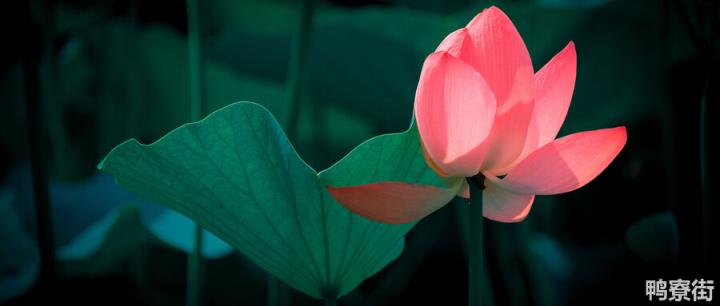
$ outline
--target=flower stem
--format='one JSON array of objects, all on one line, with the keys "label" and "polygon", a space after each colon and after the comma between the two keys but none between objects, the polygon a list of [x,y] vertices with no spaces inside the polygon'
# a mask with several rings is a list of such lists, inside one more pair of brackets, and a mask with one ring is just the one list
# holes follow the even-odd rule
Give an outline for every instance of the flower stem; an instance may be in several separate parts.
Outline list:
[{"label": "flower stem", "polygon": [[470,202],[469,209],[470,227],[468,249],[469,273],[468,306],[478,306],[482,305],[482,290],[484,287],[484,280],[483,276],[484,272],[483,244],[483,200],[484,176],[480,173],[477,177],[467,178],[470,189]]}]

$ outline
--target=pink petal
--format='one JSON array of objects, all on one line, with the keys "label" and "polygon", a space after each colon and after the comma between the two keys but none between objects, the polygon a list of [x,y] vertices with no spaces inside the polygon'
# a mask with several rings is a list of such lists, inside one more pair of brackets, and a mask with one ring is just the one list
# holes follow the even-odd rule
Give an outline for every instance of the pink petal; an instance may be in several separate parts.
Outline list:
[{"label": "pink petal", "polygon": [[470,197],[470,193],[469,186],[466,180],[464,180],[462,185],[457,194],[457,196],[467,199],[471,198]]},{"label": "pink petal", "polygon": [[466,27],[474,46],[474,54],[467,54],[463,53],[461,59],[469,63],[481,73],[493,91],[497,100],[498,112],[503,113],[510,109],[516,103],[532,101],[534,94],[534,71],[528,51],[520,35],[510,19],[499,9],[493,6],[480,12]]},{"label": "pink petal", "polygon": [[[484,217],[495,221],[508,223],[513,222],[523,221],[528,214],[534,200],[534,195],[520,194],[516,194],[503,188],[498,184],[500,180],[494,177],[487,176],[485,182],[485,188],[483,192],[483,213]],[[469,187],[465,180],[462,186],[456,195],[468,199],[470,198]]]},{"label": "pink petal", "polygon": [[536,149],[554,140],[558,133],[564,121],[570,105],[576,77],[576,70],[577,64],[575,47],[572,41],[566,47],[555,56],[535,75],[536,87],[536,95],[535,104],[530,126],[531,131],[527,137],[534,136],[532,140],[527,141],[525,146],[524,153],[529,154]]},{"label": "pink petal", "polygon": [[489,147],[485,162],[482,166],[482,170],[497,173],[506,168],[520,156],[524,146],[532,113],[535,88],[534,72],[528,51],[520,35],[510,19],[498,7],[490,7],[479,14],[467,25],[466,31],[458,30],[446,38],[439,48],[456,55],[479,71],[495,94],[497,105],[495,122],[488,141]]},{"label": "pink petal", "polygon": [[475,56],[474,45],[467,28],[461,28],[448,35],[440,44],[437,48],[436,52],[444,51],[455,57],[464,61],[467,60],[472,61]]},{"label": "pink petal", "polygon": [[488,139],[489,149],[486,155],[484,163],[482,167],[483,171],[498,175],[504,174],[509,167],[521,154],[528,134],[528,129],[533,111],[534,103],[530,102],[526,103],[517,103],[507,111],[503,113],[497,112],[491,134]]},{"label": "pink petal", "polygon": [[428,155],[443,172],[451,176],[471,176],[479,172],[486,150],[485,141],[490,131],[495,113],[495,100],[493,94],[480,74],[470,66],[445,52],[437,52],[430,55],[424,63],[415,98],[415,110],[419,133]]},{"label": "pink petal", "polygon": [[451,175],[449,175],[442,170],[432,159],[428,154],[424,144],[423,145],[421,141],[422,153],[423,151],[423,156],[428,166],[432,169],[440,176],[444,177],[448,177]]},{"label": "pink petal", "polygon": [[566,136],[549,143],[535,151],[513,168],[501,182],[502,186],[517,193],[546,195],[568,192],[584,186],[600,174],[612,161],[619,153],[626,143],[627,135],[625,127],[617,127],[577,133]]},{"label": "pink petal", "polygon": [[519,222],[525,219],[530,211],[535,195],[516,194],[503,188],[491,180],[485,179],[485,188],[483,192],[483,216],[489,219],[500,222]]},{"label": "pink petal", "polygon": [[327,188],[334,198],[346,208],[361,216],[374,221],[393,224],[406,223],[418,220],[428,215],[448,203],[455,195],[460,185],[459,183],[448,189],[438,188],[433,186],[413,184],[398,182],[382,182],[371,184],[347,187],[337,187],[328,186]]}]

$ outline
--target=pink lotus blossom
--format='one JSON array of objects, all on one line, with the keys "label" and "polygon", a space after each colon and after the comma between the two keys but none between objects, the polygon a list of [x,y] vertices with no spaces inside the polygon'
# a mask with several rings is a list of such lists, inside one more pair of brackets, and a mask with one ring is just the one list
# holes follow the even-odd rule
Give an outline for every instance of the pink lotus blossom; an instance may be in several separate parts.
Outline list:
[{"label": "pink lotus blossom", "polygon": [[[576,76],[576,51],[572,41],[535,74],[525,43],[509,18],[498,7],[490,7],[477,15],[467,26],[448,35],[424,63],[415,98],[415,116],[427,163],[441,176],[458,178],[458,195],[468,197],[466,178],[481,174],[485,176],[483,216],[500,222],[515,222],[523,220],[529,212],[535,196],[565,193],[584,186],[600,174],[622,150],[627,138],[625,126],[577,133],[556,139],[569,108]],[[346,193],[330,189],[341,203],[357,213],[377,221],[395,223],[412,221],[421,218],[445,204],[450,198],[436,195],[441,192],[430,186],[407,187],[402,183],[388,182],[356,187]]]}]

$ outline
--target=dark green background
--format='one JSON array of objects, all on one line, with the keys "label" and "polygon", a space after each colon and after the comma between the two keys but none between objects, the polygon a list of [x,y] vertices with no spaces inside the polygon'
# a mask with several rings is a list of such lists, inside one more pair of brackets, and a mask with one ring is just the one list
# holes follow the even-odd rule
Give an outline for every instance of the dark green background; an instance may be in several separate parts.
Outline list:
[{"label": "dark green background", "polygon": [[[302,74],[298,129],[287,132],[302,157],[317,170],[326,168],[364,140],[378,134],[405,130],[410,119],[416,85],[423,60],[449,32],[463,25],[484,8],[496,4],[513,20],[529,49],[536,71],[572,39],[578,52],[578,76],[572,104],[561,134],[620,125],[628,126],[628,143],[620,155],[600,177],[580,190],[564,195],[538,197],[528,220],[516,224],[486,223],[487,264],[495,305],[605,305],[611,302],[645,303],[645,279],[717,279],[718,240],[717,231],[717,119],[719,3],[711,0],[605,1],[336,0],[322,1],[316,6],[307,59]],[[76,238],[77,234],[121,205],[111,184],[91,184],[98,174],[95,166],[111,148],[132,136],[148,144],[189,119],[189,81],[187,59],[187,25],[184,1],[103,0],[99,1],[5,1],[0,6],[3,57],[0,56],[0,190],[13,196],[3,200],[0,233],[0,277],[10,280],[36,262],[31,190],[29,181],[24,72],[29,62],[39,70],[42,122],[48,137],[43,139],[51,186],[65,186],[90,196],[52,195],[50,203],[72,203],[52,210],[58,248]],[[201,45],[205,58],[206,111],[211,111],[238,100],[256,101],[281,118],[286,110],[286,82],[292,39],[298,29],[299,1],[284,0],[224,1],[200,1]],[[58,262],[58,279],[50,293],[34,288],[14,294],[8,305],[30,305],[49,299],[58,303],[101,305],[180,305],[184,304],[186,254],[154,237],[130,212],[130,219],[104,241],[105,251],[80,262]],[[466,303],[466,262],[464,256],[462,200],[457,200],[419,223],[408,235],[406,249],[401,257],[342,300],[340,305],[397,305],[402,304],[461,305]],[[265,274],[237,253],[206,261],[205,305],[265,305]],[[319,301],[291,292],[292,305],[320,305]],[[701,152],[701,118],[705,116],[705,150]]]}]

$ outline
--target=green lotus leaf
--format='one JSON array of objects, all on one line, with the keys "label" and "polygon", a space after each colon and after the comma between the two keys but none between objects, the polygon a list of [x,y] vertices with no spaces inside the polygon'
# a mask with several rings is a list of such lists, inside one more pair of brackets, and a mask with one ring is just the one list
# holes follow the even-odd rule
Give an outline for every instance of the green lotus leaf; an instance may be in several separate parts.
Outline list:
[{"label": "green lotus leaf", "polygon": [[316,298],[343,296],[365,279],[384,267],[401,253],[406,233],[414,224],[392,225],[373,222],[351,213],[335,201],[318,178],[317,173],[299,157],[273,116],[262,106],[249,102],[239,102],[220,109],[201,121],[183,125],[149,146],[131,139],[114,148],[97,167],[114,175],[119,184],[130,190],[163,204],[185,215],[228,243],[267,271],[296,289]]}]

